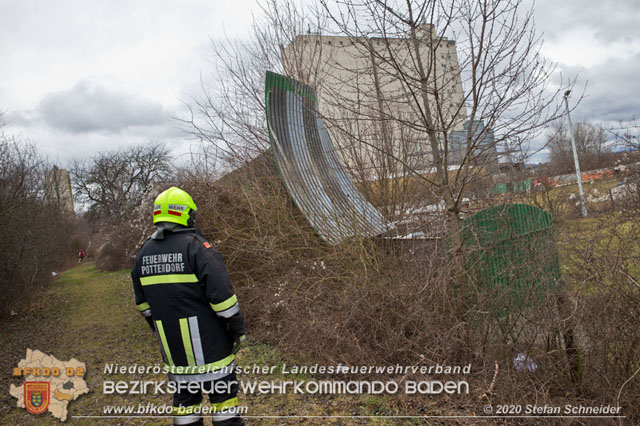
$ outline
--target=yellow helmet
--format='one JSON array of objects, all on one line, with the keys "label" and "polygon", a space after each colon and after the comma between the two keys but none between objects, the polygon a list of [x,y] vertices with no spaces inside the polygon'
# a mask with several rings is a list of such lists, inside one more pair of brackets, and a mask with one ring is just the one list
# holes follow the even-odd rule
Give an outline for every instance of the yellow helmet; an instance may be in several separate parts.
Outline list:
[{"label": "yellow helmet", "polygon": [[194,212],[198,210],[192,198],[188,193],[177,187],[171,187],[158,195],[154,203],[153,212],[153,223],[164,222],[171,222],[190,227],[194,226],[195,218]]}]

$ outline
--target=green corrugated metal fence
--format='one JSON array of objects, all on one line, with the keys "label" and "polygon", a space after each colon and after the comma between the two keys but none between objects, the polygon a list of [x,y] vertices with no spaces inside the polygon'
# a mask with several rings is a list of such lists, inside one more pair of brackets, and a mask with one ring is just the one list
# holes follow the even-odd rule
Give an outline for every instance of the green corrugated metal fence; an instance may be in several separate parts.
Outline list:
[{"label": "green corrugated metal fence", "polygon": [[557,252],[553,235],[552,215],[536,207],[522,204],[505,204],[483,210],[463,221],[463,236],[467,252],[468,284],[478,292],[467,294],[484,294],[482,300],[475,298],[471,302],[477,304],[476,309],[485,312],[489,311],[500,316],[541,299],[543,294],[556,288],[560,275]]}]

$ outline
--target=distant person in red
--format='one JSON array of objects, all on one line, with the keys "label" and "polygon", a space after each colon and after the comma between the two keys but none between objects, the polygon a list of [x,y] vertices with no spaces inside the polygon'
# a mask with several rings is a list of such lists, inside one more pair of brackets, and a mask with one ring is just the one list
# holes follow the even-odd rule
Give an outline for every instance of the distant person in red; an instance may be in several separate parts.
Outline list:
[{"label": "distant person in red", "polygon": [[85,255],[82,249],[81,248],[78,254],[79,260],[79,262],[82,262],[84,260],[85,256]]}]

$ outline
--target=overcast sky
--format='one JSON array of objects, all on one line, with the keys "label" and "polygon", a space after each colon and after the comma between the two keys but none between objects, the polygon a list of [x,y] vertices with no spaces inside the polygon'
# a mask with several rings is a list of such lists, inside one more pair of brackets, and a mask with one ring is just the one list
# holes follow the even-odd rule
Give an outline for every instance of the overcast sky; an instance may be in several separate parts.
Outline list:
[{"label": "overcast sky", "polygon": [[[209,38],[242,37],[249,33],[253,13],[260,14],[255,0],[138,0],[134,1],[42,0],[0,0],[0,111],[6,111],[4,120],[10,133],[31,141],[48,154],[50,158],[63,166],[73,157],[82,157],[100,150],[148,140],[168,141],[180,153],[187,152],[191,143],[177,127],[172,118],[182,105],[181,100],[197,93],[201,74],[206,77],[212,68],[205,58],[210,49]],[[558,70],[565,78],[578,76],[578,87],[588,82],[585,98],[574,113],[575,119],[611,122],[640,115],[640,8],[635,0],[537,0],[536,27],[544,36],[543,53],[558,64]]]}]

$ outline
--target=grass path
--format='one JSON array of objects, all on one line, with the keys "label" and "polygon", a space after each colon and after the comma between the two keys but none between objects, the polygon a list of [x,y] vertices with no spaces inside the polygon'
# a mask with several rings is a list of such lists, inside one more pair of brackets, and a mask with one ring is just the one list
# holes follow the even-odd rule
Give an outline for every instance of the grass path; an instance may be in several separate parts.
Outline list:
[{"label": "grass path", "polygon": [[[8,392],[10,383],[20,385],[23,379],[11,377],[11,371],[25,355],[27,349],[36,349],[64,361],[75,358],[87,365],[85,379],[91,391],[68,404],[69,418],[66,423],[81,425],[108,424],[167,425],[172,423],[170,419],[128,418],[90,419],[76,417],[84,415],[103,416],[103,407],[112,405],[171,404],[171,395],[107,395],[103,393],[104,380],[166,380],[166,375],[138,374],[106,375],[104,371],[106,362],[128,366],[133,365],[152,366],[161,362],[157,342],[145,322],[136,311],[128,272],[101,273],[88,263],[65,272],[25,306],[24,311],[4,321],[0,334],[0,345],[3,355],[0,359],[0,366],[3,372],[0,378],[0,425],[59,425],[59,421],[48,413],[36,416],[16,407],[16,401]],[[256,394],[240,395],[241,404],[249,407],[246,424],[393,424],[390,420],[370,419],[282,418],[276,419],[250,418],[251,415],[302,415],[311,416],[334,415],[393,415],[384,398],[337,395]],[[280,365],[284,362],[282,356],[267,345],[249,340],[249,344],[239,354],[239,365]],[[288,380],[309,378],[304,376],[276,375],[244,375],[242,380]]]}]

